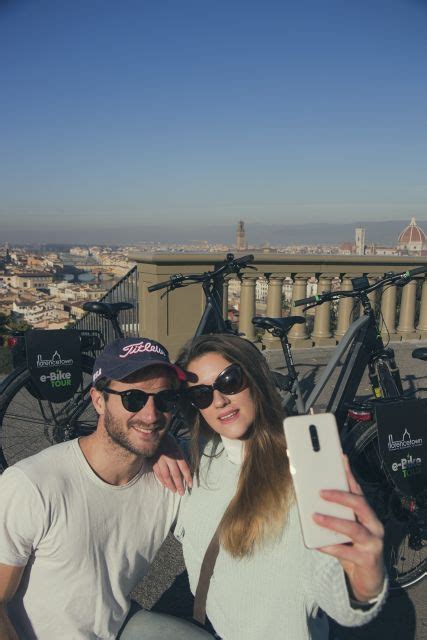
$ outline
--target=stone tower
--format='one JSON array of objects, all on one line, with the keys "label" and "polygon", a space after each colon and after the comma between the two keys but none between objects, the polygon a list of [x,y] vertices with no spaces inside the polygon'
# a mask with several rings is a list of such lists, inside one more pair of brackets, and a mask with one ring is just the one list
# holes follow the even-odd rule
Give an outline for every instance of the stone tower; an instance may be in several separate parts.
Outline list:
[{"label": "stone tower", "polygon": [[357,255],[361,256],[365,254],[365,228],[356,228],[355,231],[355,239],[356,255]]},{"label": "stone tower", "polygon": [[245,235],[244,221],[239,221],[237,227],[236,247],[237,251],[243,251],[247,250],[248,247]]}]

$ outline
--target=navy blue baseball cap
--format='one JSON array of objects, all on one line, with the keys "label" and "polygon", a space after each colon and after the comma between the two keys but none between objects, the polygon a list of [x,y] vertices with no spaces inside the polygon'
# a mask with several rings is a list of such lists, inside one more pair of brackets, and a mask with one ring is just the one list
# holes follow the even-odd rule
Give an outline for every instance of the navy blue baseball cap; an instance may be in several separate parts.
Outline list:
[{"label": "navy blue baseball cap", "polygon": [[142,337],[134,337],[130,338],[120,338],[107,345],[103,352],[96,358],[93,371],[93,383],[102,376],[114,380],[121,380],[138,371],[154,365],[162,365],[174,371],[180,381],[186,381],[194,377],[170,361],[167,349],[159,343],[151,339]]}]

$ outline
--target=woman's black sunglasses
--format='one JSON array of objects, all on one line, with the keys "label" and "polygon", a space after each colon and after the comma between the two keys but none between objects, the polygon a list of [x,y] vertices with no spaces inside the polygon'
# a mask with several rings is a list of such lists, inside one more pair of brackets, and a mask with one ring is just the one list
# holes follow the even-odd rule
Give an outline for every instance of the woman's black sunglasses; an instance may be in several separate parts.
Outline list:
[{"label": "woman's black sunglasses", "polygon": [[148,393],[139,389],[130,389],[122,391],[118,391],[105,387],[102,391],[107,393],[121,396],[121,400],[124,408],[128,411],[134,413],[139,412],[146,404],[150,396],[153,396],[155,405],[158,411],[163,412],[169,412],[177,405],[180,395],[178,391],[172,389],[170,390],[164,390],[157,393]]},{"label": "woman's black sunglasses", "polygon": [[239,364],[231,364],[219,374],[212,385],[196,385],[186,389],[183,396],[197,409],[206,409],[212,403],[214,394],[214,389],[225,395],[233,395],[238,393],[247,387],[247,380]]}]

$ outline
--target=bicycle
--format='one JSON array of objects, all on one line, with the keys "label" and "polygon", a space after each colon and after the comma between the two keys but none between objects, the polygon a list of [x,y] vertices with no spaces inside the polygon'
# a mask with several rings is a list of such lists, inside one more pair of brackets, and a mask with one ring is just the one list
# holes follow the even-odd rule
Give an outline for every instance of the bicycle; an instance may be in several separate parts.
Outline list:
[{"label": "bicycle", "polygon": [[[78,330],[70,329],[71,333],[79,335],[81,363],[81,383],[76,391],[65,402],[54,402],[45,398],[36,385],[27,361],[25,334],[18,332],[9,337],[9,345],[13,350],[13,361],[17,366],[0,385],[0,473],[9,466],[23,458],[35,454],[48,446],[90,433],[96,429],[97,415],[92,406],[90,395],[93,367],[96,355],[105,345],[103,334],[95,330]],[[133,308],[133,304],[125,302],[111,303],[88,301],[83,306],[85,311],[97,314],[111,322],[115,338],[124,337],[117,318],[120,312]],[[44,334],[54,334],[48,331],[39,331]]]},{"label": "bicycle", "polygon": [[[14,371],[0,384],[0,473],[7,467],[23,458],[34,454],[48,446],[91,433],[96,428],[97,416],[90,399],[93,366],[97,353],[105,347],[105,341],[102,332],[90,330],[77,330],[71,329],[72,333],[80,337],[81,373],[82,379],[78,389],[65,402],[55,402],[45,398],[35,383],[34,376],[30,370],[27,359],[25,334],[19,331],[10,337],[9,343],[13,350]],[[214,332],[234,332],[231,323],[223,319],[221,311],[221,298],[223,278],[228,274],[233,273],[239,275],[241,270],[253,259],[253,255],[235,259],[230,253],[224,263],[211,272],[193,275],[193,281],[202,282],[206,297],[206,307],[196,334]],[[119,312],[134,308],[131,303],[124,302],[110,303],[91,301],[82,305],[85,311],[100,315],[111,323],[115,339],[124,336],[118,320]],[[191,277],[175,274],[170,281],[151,286],[150,290],[161,289],[168,285],[170,290],[179,286]],[[173,417],[172,432],[179,429],[178,417]],[[39,332],[52,336],[54,332]]]},{"label": "bicycle", "polygon": [[[254,259],[253,255],[244,256],[236,259],[230,252],[226,257],[225,261],[213,270],[198,274],[173,274],[169,280],[147,287],[149,292],[153,292],[165,289],[165,295],[176,289],[195,284],[201,284],[205,297],[205,305],[203,313],[195,332],[194,337],[202,335],[223,333],[228,334],[241,335],[228,319],[224,319],[222,311],[222,295],[225,276],[233,274],[241,278],[241,271],[245,268],[254,268],[250,264]],[[173,417],[169,431],[176,436],[183,438],[188,436],[188,430],[182,418],[178,407]],[[287,387],[287,377],[275,371],[274,376],[276,385],[281,389]]]},{"label": "bicycle", "polygon": [[[385,526],[385,558],[390,577],[392,589],[411,586],[423,578],[427,572],[426,488],[415,496],[405,494],[397,487],[392,474],[386,467],[379,443],[377,416],[380,404],[390,402],[393,407],[406,404],[409,399],[403,391],[399,370],[396,364],[393,350],[385,347],[368,294],[387,285],[405,286],[414,276],[427,272],[427,265],[399,274],[389,273],[371,286],[367,277],[353,279],[353,291],[333,291],[295,301],[295,306],[304,306],[308,309],[344,297],[354,298],[362,303],[363,315],[353,322],[336,348],[317,383],[305,401],[302,397],[300,381],[294,364],[287,334],[294,323],[304,321],[302,317],[278,318],[255,317],[252,322],[257,326],[265,329],[280,339],[289,376],[286,400],[289,413],[308,413],[315,405],[331,376],[345,354],[345,360],[329,398],[325,411],[335,413],[344,450],[349,457],[351,466],[368,499]],[[358,402],[356,396],[359,385],[367,368],[372,390],[372,399],[364,403]],[[420,349],[417,357],[424,357],[425,351]]]}]

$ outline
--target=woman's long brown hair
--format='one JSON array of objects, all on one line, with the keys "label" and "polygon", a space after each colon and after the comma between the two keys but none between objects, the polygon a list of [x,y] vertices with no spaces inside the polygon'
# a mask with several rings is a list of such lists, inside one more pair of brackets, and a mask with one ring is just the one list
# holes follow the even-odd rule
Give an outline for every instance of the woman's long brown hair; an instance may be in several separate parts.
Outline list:
[{"label": "woman's long brown hair", "polygon": [[[240,364],[248,381],[248,385],[255,407],[255,420],[245,440],[245,456],[240,473],[236,492],[223,516],[220,527],[220,541],[223,547],[236,557],[243,557],[249,555],[268,538],[273,537],[279,533],[284,525],[292,494],[292,485],[282,423],[284,414],[268,365],[258,349],[248,341],[237,336],[222,334],[194,338],[180,352],[177,362],[184,369],[188,368],[193,360],[209,353],[220,353],[228,362]],[[200,439],[204,436],[211,440],[216,437],[199,412],[188,409],[187,415],[192,431],[191,453],[193,470],[199,480],[200,459]]]}]

